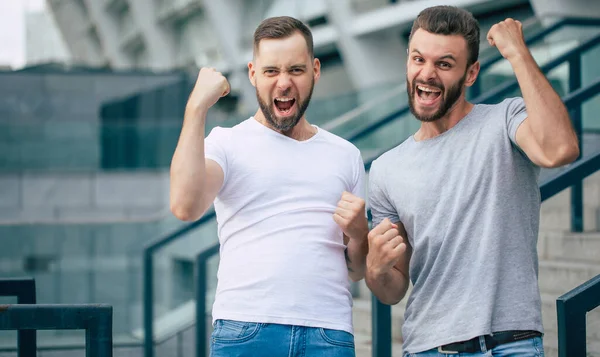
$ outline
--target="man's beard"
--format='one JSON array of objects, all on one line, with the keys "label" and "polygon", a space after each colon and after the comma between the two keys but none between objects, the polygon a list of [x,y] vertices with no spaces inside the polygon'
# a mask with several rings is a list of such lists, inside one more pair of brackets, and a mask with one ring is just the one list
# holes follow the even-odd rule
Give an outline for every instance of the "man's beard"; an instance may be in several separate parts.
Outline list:
[{"label": "man's beard", "polygon": [[[460,97],[462,93],[462,89],[466,80],[466,71],[461,79],[453,85],[446,91],[442,83],[438,83],[433,81],[429,82],[422,82],[413,81],[412,88],[407,76],[406,82],[407,84],[407,90],[409,97],[409,107],[412,114],[419,120],[423,122],[432,122],[438,120],[446,115]],[[415,106],[415,100],[417,95],[417,85],[420,84],[432,86],[441,90],[440,96],[446,96],[441,98],[438,110],[430,115],[424,115],[417,113]]]},{"label": "man's beard", "polygon": [[283,133],[289,132],[300,120],[304,114],[309,104],[313,92],[314,84],[314,79],[311,84],[310,91],[307,97],[301,102],[298,101],[297,105],[298,109],[296,115],[283,118],[279,118],[273,110],[272,105],[275,105],[273,100],[271,100],[270,105],[263,101],[257,89],[256,90],[256,94],[259,105],[262,112],[270,126],[276,130]]}]

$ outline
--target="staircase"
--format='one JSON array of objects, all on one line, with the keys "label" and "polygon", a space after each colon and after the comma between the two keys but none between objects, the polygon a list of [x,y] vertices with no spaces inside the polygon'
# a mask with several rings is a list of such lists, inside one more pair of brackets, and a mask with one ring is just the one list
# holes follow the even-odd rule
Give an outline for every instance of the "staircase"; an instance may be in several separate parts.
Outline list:
[{"label": "staircase", "polygon": [[[581,233],[568,232],[570,223],[569,219],[570,215],[569,211],[570,189],[565,191],[546,201],[542,204],[540,220],[540,232],[538,242],[539,266],[539,284],[542,300],[542,310],[545,333],[544,346],[546,357],[558,357],[556,298],[600,273],[600,190],[600,171],[584,180],[584,221],[587,232]],[[356,357],[371,357],[371,295],[363,279],[360,283],[359,297],[354,299],[354,317],[356,352]],[[587,315],[587,347],[588,357],[600,357],[600,309],[596,309]],[[392,353],[393,357],[402,357],[402,340],[401,329],[406,302],[406,296],[400,303],[392,307],[392,336],[393,342]]]}]

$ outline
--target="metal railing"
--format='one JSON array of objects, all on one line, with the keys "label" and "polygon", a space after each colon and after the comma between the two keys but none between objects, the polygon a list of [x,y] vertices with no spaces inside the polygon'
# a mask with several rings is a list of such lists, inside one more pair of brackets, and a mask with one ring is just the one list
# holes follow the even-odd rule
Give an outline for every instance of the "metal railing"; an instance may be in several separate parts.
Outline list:
[{"label": "metal railing", "polygon": [[561,296],[557,300],[558,343],[558,347],[559,357],[565,357],[586,356],[586,314],[600,305],[600,274],[581,285]]},{"label": "metal railing", "polygon": [[[86,342],[86,357],[112,357],[112,306],[100,304],[89,305],[35,304],[0,305],[0,330],[60,330],[64,329],[77,330],[84,329]],[[25,357],[35,357],[34,351]]]},{"label": "metal railing", "polygon": [[144,357],[154,357],[154,329],[153,325],[154,315],[154,297],[153,288],[154,270],[153,257],[155,253],[167,245],[207,222],[213,219],[216,215],[214,210],[209,211],[199,220],[186,225],[165,237],[156,240],[145,247],[143,255],[143,272],[144,276],[143,285],[143,305],[144,339]]},{"label": "metal railing", "polygon": [[[11,297],[17,297],[17,304],[36,304],[36,295],[35,280],[32,278],[7,278],[3,279],[0,279],[0,296]],[[19,329],[17,336],[17,356],[22,357],[35,356],[37,348],[37,335],[35,330]]]}]

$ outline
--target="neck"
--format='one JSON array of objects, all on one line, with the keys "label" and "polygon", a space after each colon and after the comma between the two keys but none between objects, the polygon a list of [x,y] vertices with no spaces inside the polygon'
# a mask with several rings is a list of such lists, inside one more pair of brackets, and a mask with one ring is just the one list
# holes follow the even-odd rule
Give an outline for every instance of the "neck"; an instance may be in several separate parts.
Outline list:
[{"label": "neck", "polygon": [[468,102],[462,96],[448,111],[442,118],[431,122],[422,122],[419,130],[414,135],[415,140],[418,141],[434,138],[449,130],[464,118],[472,109],[474,105]]},{"label": "neck", "polygon": [[264,115],[260,109],[259,109],[254,116],[257,121],[268,128],[277,132],[283,135],[298,141],[303,141],[309,139],[317,133],[317,129],[312,126],[306,119],[304,115],[294,127],[287,131],[282,131],[275,128],[267,121]]}]

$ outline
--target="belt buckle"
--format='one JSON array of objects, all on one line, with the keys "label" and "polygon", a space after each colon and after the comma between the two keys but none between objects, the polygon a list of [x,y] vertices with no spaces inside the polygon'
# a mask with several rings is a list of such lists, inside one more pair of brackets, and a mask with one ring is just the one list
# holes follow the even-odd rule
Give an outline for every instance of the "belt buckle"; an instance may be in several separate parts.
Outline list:
[{"label": "belt buckle", "polygon": [[459,354],[459,352],[455,351],[447,351],[443,349],[443,346],[439,346],[437,350],[438,350],[439,353],[444,354]]}]

